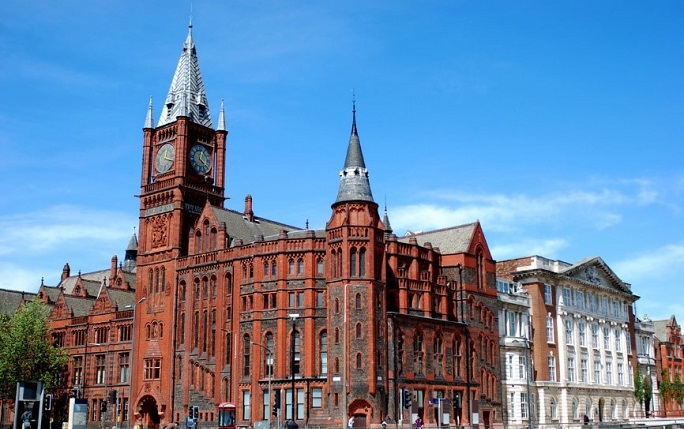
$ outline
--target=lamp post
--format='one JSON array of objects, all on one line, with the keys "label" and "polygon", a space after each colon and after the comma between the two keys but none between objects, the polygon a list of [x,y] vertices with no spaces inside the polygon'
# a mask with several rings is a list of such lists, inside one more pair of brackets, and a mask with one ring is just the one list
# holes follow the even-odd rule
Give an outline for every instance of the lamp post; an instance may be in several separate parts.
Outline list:
[{"label": "lamp post", "polygon": [[467,405],[467,421],[472,425],[471,398],[470,387],[471,377],[470,340],[470,335],[469,328],[466,324],[465,309],[466,309],[465,300],[465,286],[463,280],[463,266],[459,263],[457,267],[459,276],[460,290],[461,323],[463,323],[465,332],[466,378],[466,387],[465,398]]},{"label": "lamp post", "polygon": [[125,308],[131,308],[132,306],[133,312],[132,323],[131,330],[132,328],[131,341],[131,358],[129,364],[130,371],[129,386],[128,411],[129,409],[128,421],[129,429],[130,429],[130,423],[133,416],[132,409],[132,384],[134,376],[134,370],[137,366],[134,359],[136,346],[135,341],[135,334],[136,314],[137,306],[147,299],[143,296],[134,304],[125,306]]},{"label": "lamp post", "polygon": [[267,351],[267,363],[266,367],[268,374],[268,382],[269,402],[266,413],[267,419],[269,423],[270,428],[271,414],[271,404],[273,404],[272,391],[271,387],[272,371],[272,363],[273,365],[272,357],[272,353],[271,349],[264,345],[256,342],[252,342],[251,344],[259,347]]},{"label": "lamp post", "polygon": [[292,389],[292,405],[291,403],[292,418],[291,420],[292,424],[290,429],[295,429],[299,426],[296,423],[296,401],[295,378],[295,335],[296,321],[299,316],[299,313],[290,313],[289,317],[292,321],[292,335],[291,358],[291,367]]},{"label": "lamp post", "polygon": [[[107,342],[106,353],[104,359],[104,372],[103,379],[105,387],[105,398],[108,392],[108,379],[109,373],[108,369],[109,365],[108,364],[110,360],[109,357],[110,348],[111,340],[109,337],[109,332],[107,329]],[[107,413],[106,410],[102,416],[102,402],[100,402],[100,415],[101,427],[104,428],[104,421]],[[102,343],[90,343],[91,346],[95,346],[99,347],[105,345]],[[99,374],[98,369],[96,366],[96,374]],[[98,377],[96,381],[99,381],[99,377]],[[101,401],[107,401],[105,399]]]}]

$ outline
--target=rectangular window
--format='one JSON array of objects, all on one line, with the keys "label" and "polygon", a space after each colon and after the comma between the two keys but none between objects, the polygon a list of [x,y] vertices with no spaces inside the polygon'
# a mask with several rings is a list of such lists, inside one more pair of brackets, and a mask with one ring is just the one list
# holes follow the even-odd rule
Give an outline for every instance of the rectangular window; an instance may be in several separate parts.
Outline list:
[{"label": "rectangular window", "polygon": [[511,392],[513,393],[510,393],[510,405],[508,409],[511,410],[511,416],[509,417],[514,418],[515,416],[515,408],[516,410],[515,403],[515,393]]},{"label": "rectangular window", "polygon": [[513,355],[508,355],[507,357],[507,361],[506,374],[508,378],[513,378]]},{"label": "rectangular window", "polygon": [[526,370],[527,360],[525,356],[520,356],[518,357],[519,369],[519,378],[521,379],[525,379],[526,377]]},{"label": "rectangular window", "polygon": [[615,332],[615,348],[616,352],[621,352],[622,350],[622,333],[620,329],[616,329]]},{"label": "rectangular window", "polygon": [[578,322],[579,336],[579,345],[583,347],[586,347],[586,323],[582,322]]},{"label": "rectangular window", "polygon": [[323,308],[324,304],[324,295],[323,291],[317,291],[316,293],[316,297],[317,305],[319,308]]},{"label": "rectangular window", "polygon": [[144,374],[145,380],[156,380],[160,379],[161,371],[161,358],[149,358],[144,361],[145,365],[144,370]]},{"label": "rectangular window", "polygon": [[322,388],[313,388],[312,391],[312,408],[322,408]]},{"label": "rectangular window", "polygon": [[588,382],[588,363],[587,359],[581,359],[581,382],[586,383]]},{"label": "rectangular window", "polygon": [[571,306],[572,304],[572,299],[571,290],[568,288],[564,288],[563,291],[563,305],[567,307]]},{"label": "rectangular window", "polygon": [[617,365],[618,377],[618,385],[622,386],[623,384],[624,386],[624,366],[622,363],[618,363]]},{"label": "rectangular window", "polygon": [[575,380],[575,359],[571,357],[572,358],[568,358],[567,363],[568,377],[568,381],[570,382],[574,382]]},{"label": "rectangular window", "polygon": [[554,356],[550,356],[548,357],[549,375],[549,381],[554,382],[556,381],[556,365],[555,358]]},{"label": "rectangular window", "polygon": [[610,330],[608,327],[604,327],[603,329],[604,343],[604,350],[608,351],[609,349],[610,351]]},{"label": "rectangular window", "polygon": [[584,293],[583,291],[576,291],[576,305],[578,309],[583,310],[584,310],[585,306],[585,302]]},{"label": "rectangular window", "polygon": [[565,340],[566,344],[571,345],[573,344],[573,324],[572,320],[566,318],[565,323]]},{"label": "rectangular window", "polygon": [[119,356],[119,383],[127,383],[129,379],[129,353],[120,353]]},{"label": "rectangular window", "polygon": [[597,313],[597,296],[594,294],[590,294],[589,299],[590,307],[590,311],[595,313],[596,311]]},{"label": "rectangular window", "polygon": [[106,376],[105,371],[106,371],[105,362],[105,355],[97,355],[96,358],[96,384],[105,384],[105,380]]},{"label": "rectangular window", "polygon": [[611,362],[607,362],[606,365],[606,383],[609,384],[613,384],[613,379],[612,364]]},{"label": "rectangular window", "polygon": [[594,324],[593,323],[591,327],[592,335],[592,346],[594,349],[598,349],[599,345],[599,333],[598,326]]},{"label": "rectangular window", "polygon": [[243,420],[250,420],[251,418],[251,398],[250,391],[246,390],[247,391],[242,391],[243,413]]},{"label": "rectangular window", "polygon": [[545,283],[544,288],[544,300],[546,305],[551,305],[553,304],[552,299],[552,290],[551,285]]},{"label": "rectangular window", "polygon": [[527,395],[526,393],[522,393],[520,394],[521,402],[521,417],[524,419],[528,418],[528,402]]},{"label": "rectangular window", "polygon": [[553,318],[549,315],[546,319],[546,320],[547,342],[552,343],[554,342],[554,327]]},{"label": "rectangular window", "polygon": [[76,356],[73,361],[74,375],[73,382],[74,386],[79,386],[83,384],[83,356]]},{"label": "rectangular window", "polygon": [[594,383],[599,384],[601,383],[601,366],[600,362],[594,362]]}]

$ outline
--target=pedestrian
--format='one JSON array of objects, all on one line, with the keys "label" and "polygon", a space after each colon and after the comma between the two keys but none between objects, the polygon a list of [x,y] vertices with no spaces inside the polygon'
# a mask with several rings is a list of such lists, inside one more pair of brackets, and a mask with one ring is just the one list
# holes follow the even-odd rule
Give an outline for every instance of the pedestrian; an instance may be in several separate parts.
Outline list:
[{"label": "pedestrian", "polygon": [[383,419],[381,423],[382,429],[387,429],[387,423],[386,419],[387,418]]},{"label": "pedestrian", "polygon": [[28,409],[24,411],[21,417],[22,423],[22,429],[31,429],[32,410]]},{"label": "pedestrian", "polygon": [[353,429],[354,423],[354,416],[351,416],[348,421],[348,429]]},{"label": "pedestrian", "polygon": [[421,429],[423,426],[423,422],[421,418],[419,417],[418,416],[415,422],[416,429]]},{"label": "pedestrian", "polygon": [[585,414],[584,413],[583,420],[583,421],[586,426],[589,422],[589,417]]}]

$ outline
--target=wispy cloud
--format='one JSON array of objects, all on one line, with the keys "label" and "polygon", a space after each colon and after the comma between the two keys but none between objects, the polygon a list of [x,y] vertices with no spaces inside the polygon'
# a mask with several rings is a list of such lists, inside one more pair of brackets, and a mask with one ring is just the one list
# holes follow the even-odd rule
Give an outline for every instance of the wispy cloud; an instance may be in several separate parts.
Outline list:
[{"label": "wispy cloud", "polygon": [[478,219],[485,225],[488,230],[503,232],[523,229],[532,224],[545,225],[559,225],[571,219],[575,222],[582,223],[598,230],[608,228],[617,224],[623,219],[620,211],[624,207],[637,204],[648,204],[654,201],[655,192],[648,192],[640,185],[636,189],[626,190],[605,188],[596,190],[577,189],[572,191],[541,194],[517,194],[513,195],[455,192],[448,190],[436,190],[423,193],[418,197],[428,202],[397,207],[392,209],[392,223],[398,227],[416,230],[434,229],[456,224],[466,223]]},{"label": "wispy cloud", "polygon": [[684,276],[684,243],[669,244],[656,249],[649,249],[633,257],[612,264],[615,270],[628,282],[647,281],[659,282],[663,277],[671,278],[673,273],[678,272]]},{"label": "wispy cloud", "polygon": [[42,209],[38,211],[16,214],[9,216],[0,216],[0,256],[22,254],[26,255],[50,252],[61,246],[77,243],[82,246],[93,246],[103,242],[110,243],[124,239],[132,234],[134,226],[137,226],[137,220],[128,214],[110,211],[98,210],[83,207],[60,205]]}]

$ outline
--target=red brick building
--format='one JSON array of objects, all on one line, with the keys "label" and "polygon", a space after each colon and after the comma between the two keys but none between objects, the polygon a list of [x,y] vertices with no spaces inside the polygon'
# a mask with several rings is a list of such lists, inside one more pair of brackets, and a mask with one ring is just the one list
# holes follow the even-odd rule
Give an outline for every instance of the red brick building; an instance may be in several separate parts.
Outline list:
[{"label": "red brick building", "polygon": [[[664,379],[672,384],[677,380],[682,381],[682,375],[684,367],[684,349],[682,346],[682,339],[681,328],[673,314],[669,319],[653,321],[655,333],[655,342],[654,340],[657,374],[657,378],[659,386],[663,383]],[[681,404],[671,397],[665,398],[661,393],[660,397],[662,407],[659,411],[659,415],[665,417],[665,416],[672,417],[684,415],[684,410]]]},{"label": "red brick building", "polygon": [[[235,402],[239,426],[271,418],[270,397],[280,397],[280,419],[294,419],[301,425],[339,425],[353,414],[358,425],[377,423],[385,416],[407,419],[419,414],[427,422],[435,420],[430,398],[457,398],[448,411],[461,413],[458,420],[469,421],[468,408],[488,427],[499,417],[498,350],[495,266],[479,223],[399,238],[391,233],[387,216],[382,220],[373,198],[354,116],[338,192],[325,230],[300,229],[255,215],[251,196],[247,195],[242,212],[224,208],[225,160],[228,133],[223,105],[214,130],[190,30],[157,126],[153,125],[151,104],[144,129],[136,300],[137,304],[132,393],[135,423],[149,426],[184,420],[190,406],[200,407],[200,422],[215,419],[218,403]],[[412,393],[412,415],[403,409],[400,399],[404,388]]]},{"label": "red brick building", "polygon": [[[382,217],[373,198],[353,109],[351,133],[336,196],[331,188],[330,218],[323,230],[299,228],[257,216],[249,194],[241,211],[224,208],[227,134],[223,105],[214,127],[190,29],[159,120],[155,127],[151,101],[143,129],[139,237],[120,266],[115,257],[107,270],[73,276],[66,264],[59,286],[42,286],[39,295],[54,307],[52,315],[53,339],[73,355],[59,400],[74,394],[88,399],[90,421],[120,421],[155,428],[173,421],[184,422],[190,406],[199,406],[199,425],[215,423],[218,404],[231,401],[237,407],[237,425],[245,427],[260,420],[293,419],[300,425],[341,426],[352,414],[358,427],[380,422],[386,416],[409,423],[419,416],[427,423],[436,423],[438,408],[449,415],[449,423],[469,424],[474,414],[486,428],[500,421],[496,269],[479,222],[400,237],[392,233],[386,210]],[[272,417],[271,404],[280,400],[279,416]],[[412,403],[406,408],[405,391]],[[116,390],[114,406],[109,395]]]}]

